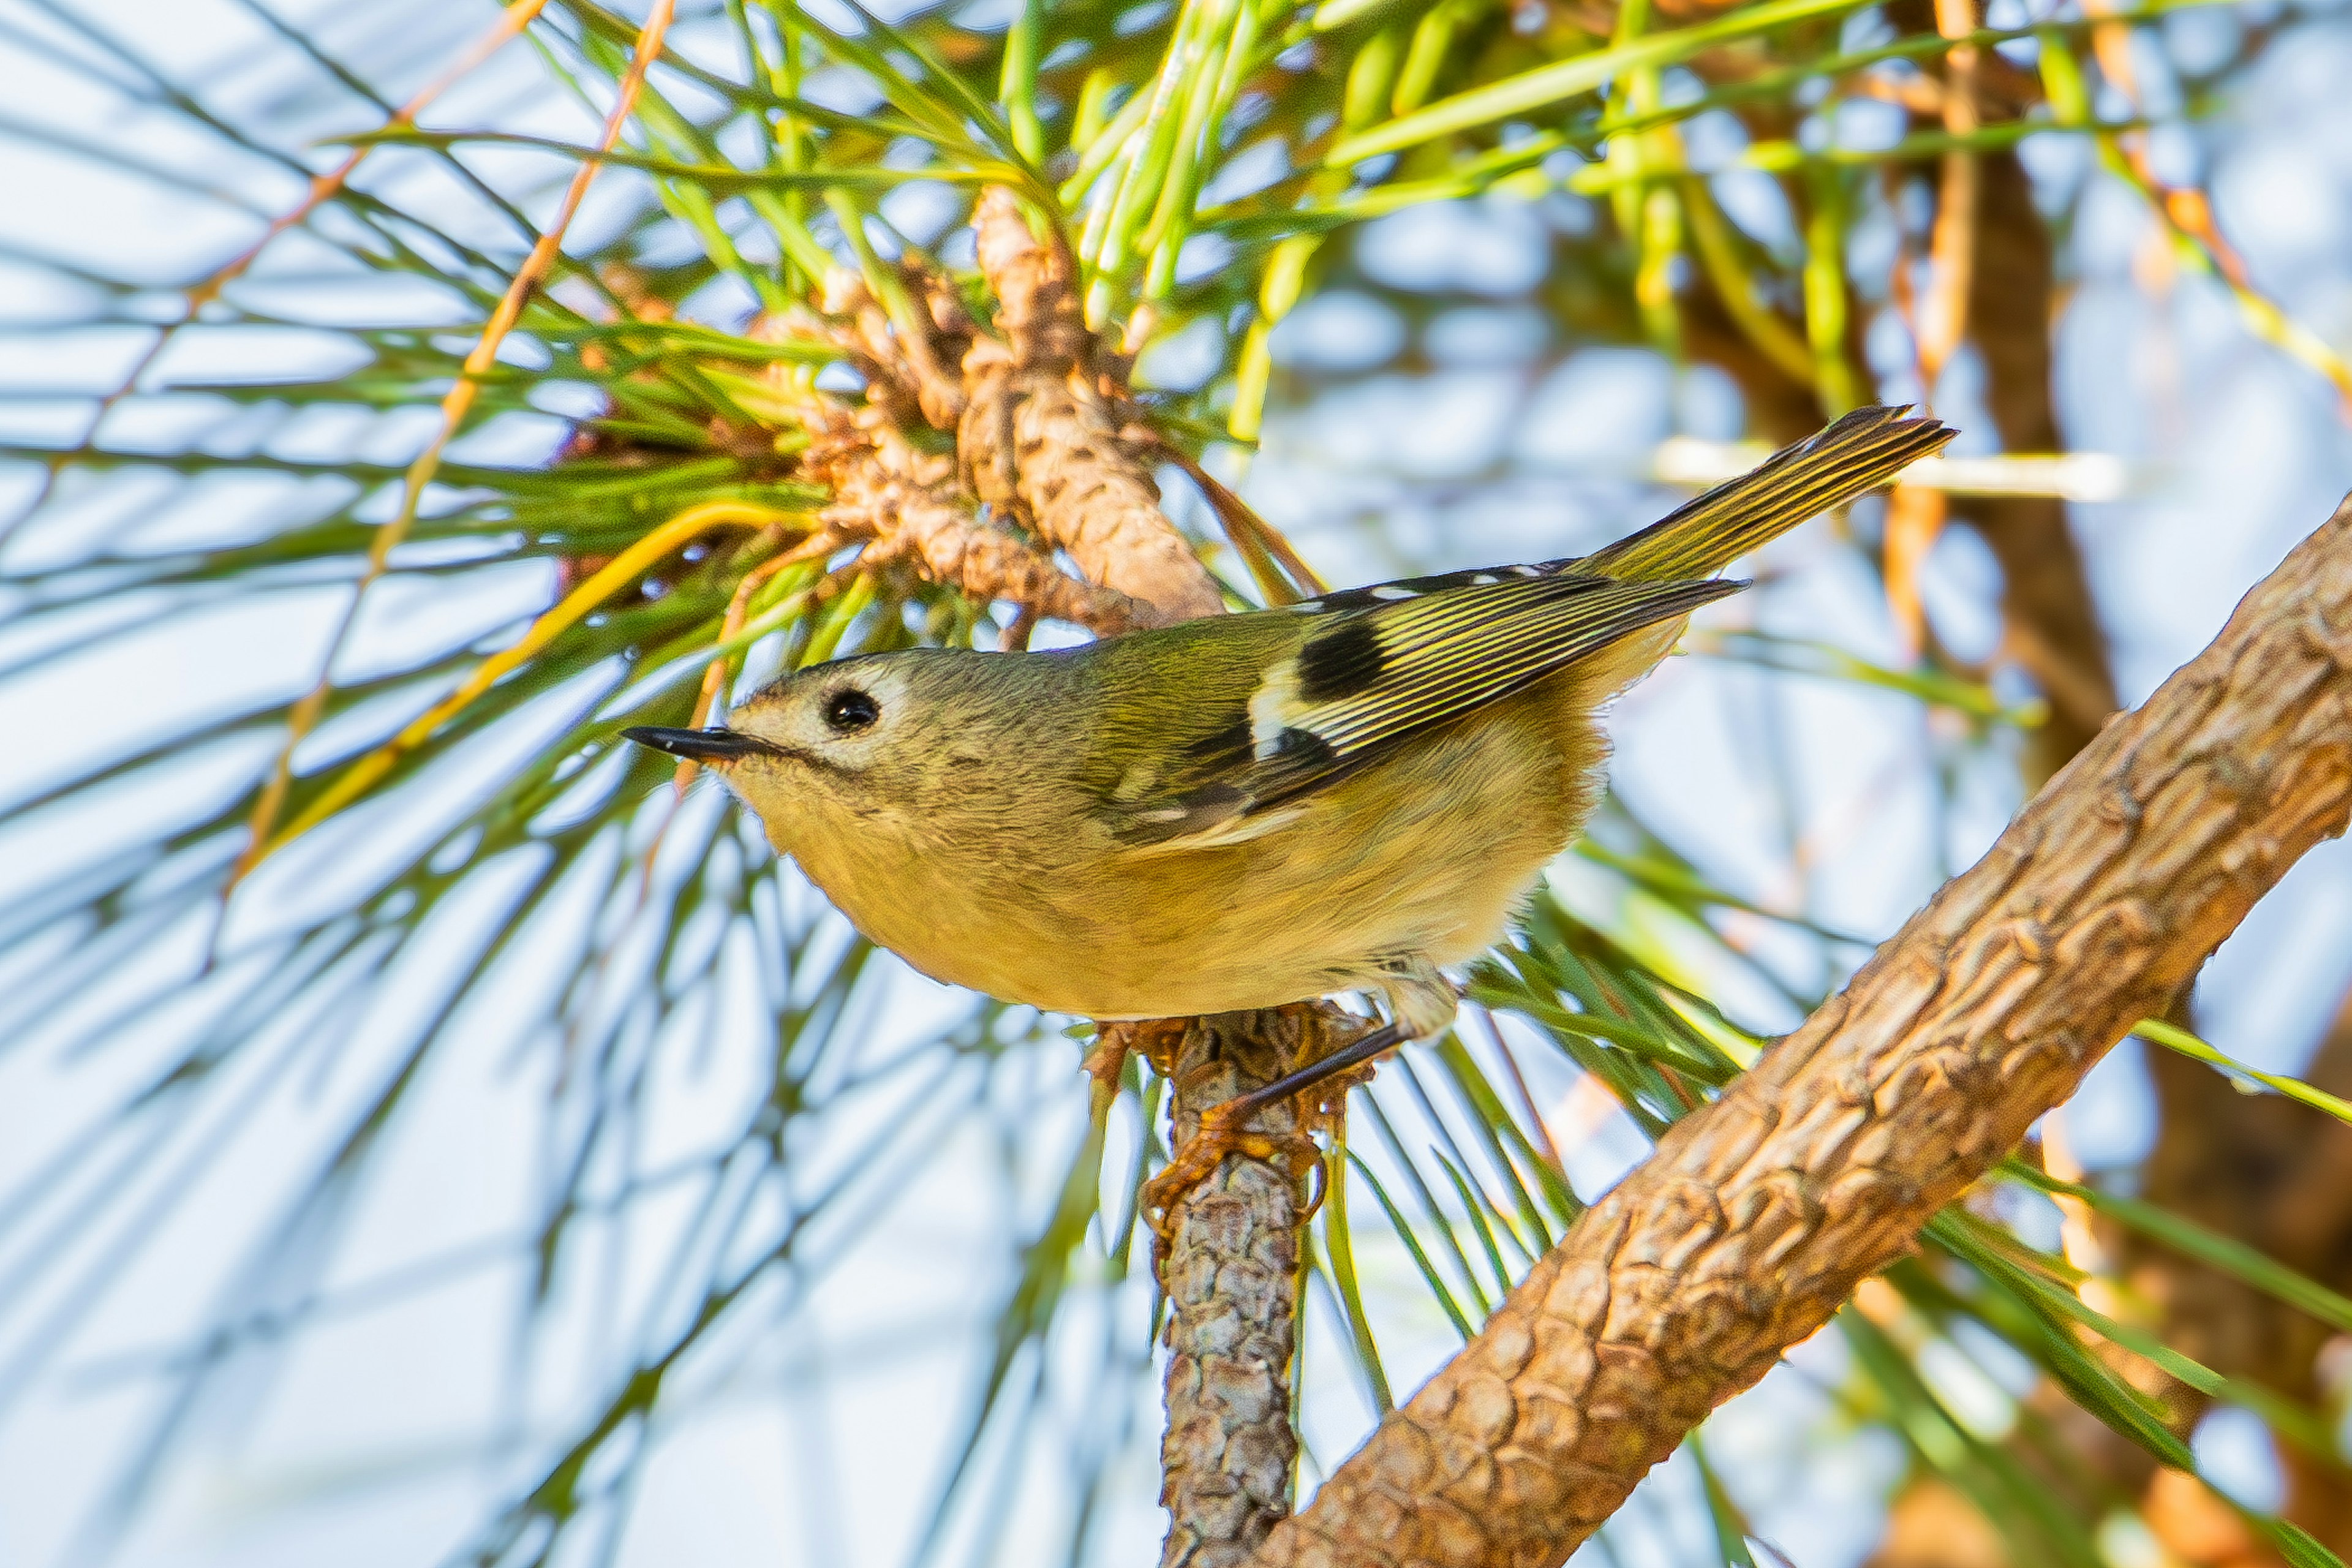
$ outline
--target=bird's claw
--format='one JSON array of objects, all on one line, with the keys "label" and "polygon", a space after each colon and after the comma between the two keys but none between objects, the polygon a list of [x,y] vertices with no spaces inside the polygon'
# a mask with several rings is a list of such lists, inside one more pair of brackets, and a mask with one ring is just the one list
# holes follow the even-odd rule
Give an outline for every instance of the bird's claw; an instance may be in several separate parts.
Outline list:
[{"label": "bird's claw", "polygon": [[[1251,1108],[1234,1100],[1204,1110],[1195,1132],[1177,1150],[1162,1171],[1143,1186],[1139,1211],[1154,1235],[1154,1275],[1163,1268],[1176,1224],[1178,1205],[1193,1188],[1212,1177],[1226,1156],[1234,1153],[1286,1168],[1294,1182],[1322,1164],[1321,1150],[1305,1131],[1276,1134],[1252,1130],[1245,1125]],[[1322,1184],[1318,1182],[1300,1219],[1310,1217],[1322,1200]]]}]

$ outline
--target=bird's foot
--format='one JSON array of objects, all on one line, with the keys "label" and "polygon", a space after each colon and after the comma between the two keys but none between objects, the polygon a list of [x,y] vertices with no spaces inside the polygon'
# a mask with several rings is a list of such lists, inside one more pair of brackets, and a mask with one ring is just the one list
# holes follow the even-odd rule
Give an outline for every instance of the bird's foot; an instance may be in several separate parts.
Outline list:
[{"label": "bird's foot", "polygon": [[[1213,1177],[1227,1155],[1236,1154],[1285,1168],[1293,1183],[1322,1168],[1322,1150],[1305,1130],[1272,1134],[1245,1125],[1263,1102],[1247,1094],[1203,1110],[1197,1128],[1158,1174],[1142,1187],[1139,1211],[1154,1235],[1154,1277],[1163,1270],[1176,1225],[1178,1205],[1195,1187]],[[1299,1219],[1310,1217],[1323,1198],[1319,1182]]]},{"label": "bird's foot", "polygon": [[[1177,1150],[1166,1167],[1143,1188],[1139,1211],[1155,1234],[1155,1272],[1164,1261],[1173,1232],[1179,1202],[1193,1188],[1213,1175],[1227,1154],[1237,1153],[1286,1168],[1294,1181],[1321,1167],[1321,1151],[1310,1133],[1331,1126],[1344,1111],[1347,1089],[1370,1076],[1373,1060],[1402,1043],[1402,1029],[1393,1024],[1367,1031],[1355,1039],[1264,1087],[1207,1109],[1202,1115],[1196,1131]],[[1259,1110],[1296,1098],[1299,1102],[1297,1126],[1286,1133],[1269,1133],[1248,1126]],[[1318,1208],[1324,1193],[1318,1183],[1300,1217],[1303,1221]],[[1318,1030],[1304,1044],[1319,1043]]]},{"label": "bird's foot", "polygon": [[1163,1077],[1171,1077],[1188,1021],[1181,1018],[1113,1021],[1097,1024],[1096,1042],[1082,1062],[1080,1069],[1108,1089],[1117,1090],[1129,1053],[1139,1056]]}]

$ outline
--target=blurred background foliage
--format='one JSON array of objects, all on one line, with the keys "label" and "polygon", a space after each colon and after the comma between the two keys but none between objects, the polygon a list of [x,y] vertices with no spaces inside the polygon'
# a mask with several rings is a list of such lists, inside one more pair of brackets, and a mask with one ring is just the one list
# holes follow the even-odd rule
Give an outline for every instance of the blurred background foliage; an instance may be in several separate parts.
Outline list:
[{"label": "blurred background foliage", "polygon": [[[1360,1089],[1302,1272],[1301,1488],[1333,1466],[1651,1140],[1820,1000],[2092,731],[2206,638],[2240,590],[2323,516],[2346,480],[2349,29],[2326,5],[1699,0],[1029,0],[870,12],[848,3],[84,5],[6,0],[0,446],[0,1560],[48,1563],[1138,1563],[1157,1541],[1152,1300],[1134,1194],[1162,1156],[1159,1087],[1137,1073],[1089,1117],[1074,1023],[945,992],[859,942],[720,794],[614,742],[625,722],[691,723],[786,666],[916,641],[991,645],[1019,616],[938,584],[885,539],[832,535],[812,450],[865,404],[856,322],[905,342],[931,281],[990,321],[968,219],[982,186],[1010,186],[1076,255],[1088,321],[1130,355],[1166,497],[1239,605],[1279,590],[1283,536],[1328,580],[1575,552],[1861,400],[1933,400],[1970,458],[1774,547],[1756,593],[1706,615],[1685,658],[1621,705],[1615,790],[1595,829],[1475,978],[1465,1028]],[[2331,1561],[2352,1549],[2352,1110],[2344,858],[2317,856],[2221,954],[2197,1010],[2150,1026],[2020,1158],[1660,1472],[1579,1561],[1953,1568]],[[1239,489],[1271,527],[1228,539],[1188,462]]]}]

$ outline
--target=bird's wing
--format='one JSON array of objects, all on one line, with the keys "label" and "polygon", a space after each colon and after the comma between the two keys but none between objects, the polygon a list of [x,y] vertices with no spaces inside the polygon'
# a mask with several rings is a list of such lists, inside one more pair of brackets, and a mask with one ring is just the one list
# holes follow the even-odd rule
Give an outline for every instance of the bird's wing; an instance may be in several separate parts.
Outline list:
[{"label": "bird's wing", "polygon": [[1340,780],[1412,737],[1507,697],[1642,628],[1676,617],[1747,585],[1737,581],[1626,582],[1522,567],[1389,584],[1312,601],[1287,612],[1329,618],[1291,654],[1267,669],[1252,694],[1141,797],[1107,805],[1113,836],[1136,848],[1173,848],[1234,842],[1276,829],[1296,816],[1304,796]]}]

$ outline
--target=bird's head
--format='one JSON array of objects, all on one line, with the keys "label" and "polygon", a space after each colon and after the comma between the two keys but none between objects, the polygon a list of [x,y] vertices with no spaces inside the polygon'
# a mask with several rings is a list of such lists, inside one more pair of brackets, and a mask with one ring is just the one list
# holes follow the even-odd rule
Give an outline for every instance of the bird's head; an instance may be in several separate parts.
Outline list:
[{"label": "bird's head", "polygon": [[746,699],[723,726],[702,730],[638,727],[623,731],[633,742],[709,766],[761,816],[777,847],[794,853],[810,834],[870,828],[894,820],[914,831],[952,795],[968,793],[1000,763],[1015,763],[1027,736],[1026,694],[1016,674],[1041,663],[1037,656],[998,656],[936,649],[913,649],[841,659],[788,674]]}]

